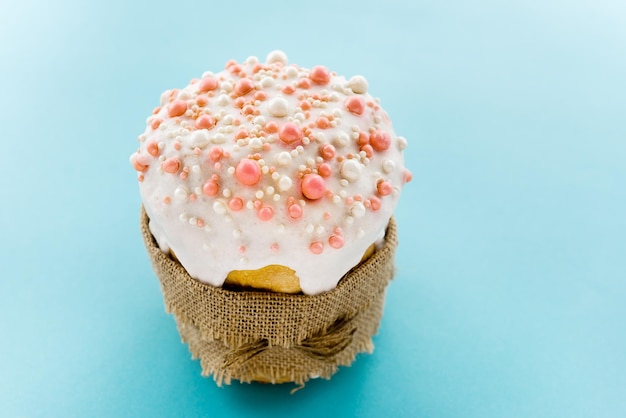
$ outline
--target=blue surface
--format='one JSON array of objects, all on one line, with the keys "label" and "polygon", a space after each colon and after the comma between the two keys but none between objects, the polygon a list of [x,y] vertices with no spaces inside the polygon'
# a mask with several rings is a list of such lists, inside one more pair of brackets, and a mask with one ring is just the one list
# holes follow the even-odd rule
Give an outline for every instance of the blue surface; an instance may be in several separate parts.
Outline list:
[{"label": "blue surface", "polygon": [[[0,5],[0,191],[0,417],[236,416],[626,417],[626,51],[626,6],[618,0],[398,2],[305,2],[285,7],[241,0],[228,7],[217,2],[145,4],[133,2],[21,1]],[[172,318],[164,313],[161,296],[138,232],[139,197],[134,173],[127,159],[163,89],[184,85],[207,69],[220,69],[229,58],[263,57],[276,47],[286,51],[291,61],[309,67],[321,63],[344,75],[363,74],[392,117],[397,133],[409,139],[406,157],[415,179],[404,191],[397,217],[401,230],[397,277],[389,289],[385,315],[373,356],[360,356],[352,368],[343,368],[331,381],[313,381],[292,396],[288,386],[242,385],[220,388],[200,375],[200,367],[180,342]]]}]

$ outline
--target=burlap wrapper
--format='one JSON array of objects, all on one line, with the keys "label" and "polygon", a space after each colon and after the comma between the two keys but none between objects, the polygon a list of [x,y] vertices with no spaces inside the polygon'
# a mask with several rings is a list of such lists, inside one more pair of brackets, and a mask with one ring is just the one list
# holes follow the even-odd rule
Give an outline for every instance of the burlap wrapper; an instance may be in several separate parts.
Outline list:
[{"label": "burlap wrapper", "polygon": [[205,284],[191,277],[179,263],[160,250],[148,227],[148,218],[142,206],[141,213],[141,230],[152,265],[161,284],[166,311],[174,315],[182,341],[188,344],[192,357],[200,359],[203,376],[213,375],[217,384],[230,384],[233,379],[245,382],[257,381],[274,383],[293,382],[301,384],[314,377],[330,378],[340,366],[349,366],[359,352],[373,352],[372,337],[377,331],[382,315],[386,287],[394,274],[394,257],[397,244],[396,224],[392,217],[387,229],[384,245],[369,258],[346,274],[334,290],[314,296],[251,291],[234,291]]}]

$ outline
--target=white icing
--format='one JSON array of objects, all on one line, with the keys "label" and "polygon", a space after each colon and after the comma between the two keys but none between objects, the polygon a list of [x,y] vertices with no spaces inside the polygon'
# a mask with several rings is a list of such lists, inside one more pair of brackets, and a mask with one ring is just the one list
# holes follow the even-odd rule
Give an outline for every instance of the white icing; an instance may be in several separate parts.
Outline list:
[{"label": "white icing", "polygon": [[[231,270],[258,269],[270,264],[278,264],[295,269],[304,293],[314,295],[334,288],[343,275],[356,265],[371,243],[381,244],[387,223],[397,203],[405,172],[402,153],[407,141],[395,135],[388,117],[367,91],[367,81],[360,75],[349,80],[331,73],[329,82],[323,86],[310,81],[308,69],[287,64],[287,57],[282,51],[272,51],[263,65],[253,56],[238,66],[254,84],[253,90],[238,97],[237,83],[243,77],[228,70],[215,74],[207,71],[203,76],[219,79],[219,86],[211,92],[200,93],[196,81],[179,90],[168,90],[161,95],[161,109],[148,119],[146,131],[139,138],[139,150],[131,156],[131,162],[139,172],[142,201],[150,219],[150,229],[161,249],[166,252],[172,250],[191,276],[210,284],[220,287]],[[388,132],[392,142],[387,150],[368,153],[358,142],[360,133],[370,133],[377,130]],[[307,200],[302,193],[300,180],[309,173],[320,174],[326,193],[318,200]],[[259,177],[254,184],[244,185],[238,180],[235,168],[241,159],[257,160]],[[285,143],[275,131],[267,131],[270,122],[279,128],[288,122],[296,124],[303,132],[302,139],[293,143]],[[355,115],[345,108],[346,98],[356,94],[368,104],[362,115]],[[174,100],[185,100],[188,109],[183,116],[168,117],[168,105]],[[215,125],[207,129],[194,129],[195,118],[203,113],[214,117]],[[393,193],[383,196],[377,193],[377,183],[381,179],[393,185]],[[160,165],[171,158],[180,162],[180,170],[174,173],[166,172]],[[339,233],[346,243],[340,248],[333,248],[329,243],[330,237]],[[212,181],[218,185],[218,193],[206,194],[205,184]],[[331,156],[319,152],[325,144],[332,144],[337,150]],[[321,254],[314,254],[311,249],[312,243],[324,245]],[[150,143],[158,144],[156,156],[148,152]],[[203,106],[197,100],[201,94],[209,98]],[[308,80],[309,87],[298,87],[301,80]],[[292,86],[296,92],[285,93],[284,86]],[[327,126],[317,125],[321,117],[326,118]],[[161,122],[155,130],[151,125],[157,119]],[[246,113],[246,106],[252,106],[254,113]],[[266,97],[254,97],[261,90]],[[242,98],[245,106],[236,106]]]}]

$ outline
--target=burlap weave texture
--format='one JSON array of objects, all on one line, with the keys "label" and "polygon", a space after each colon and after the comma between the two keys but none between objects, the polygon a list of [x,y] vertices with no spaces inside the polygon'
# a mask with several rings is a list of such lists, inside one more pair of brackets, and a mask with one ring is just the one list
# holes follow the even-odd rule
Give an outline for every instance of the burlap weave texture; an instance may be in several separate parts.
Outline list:
[{"label": "burlap weave texture", "polygon": [[235,291],[211,286],[192,278],[179,263],[160,250],[149,230],[147,214],[141,208],[141,226],[144,242],[156,274],[160,281],[166,310],[174,315],[182,340],[188,344],[193,357],[200,359],[204,375],[213,375],[217,384],[228,383],[233,379],[245,382],[258,381],[277,383],[290,381],[300,384],[313,377],[329,378],[339,366],[351,364],[359,352],[373,352],[372,337],[377,331],[382,315],[386,287],[394,274],[394,257],[397,244],[396,222],[391,219],[387,228],[384,245],[368,259],[350,271],[333,290],[316,296],[249,291]]}]

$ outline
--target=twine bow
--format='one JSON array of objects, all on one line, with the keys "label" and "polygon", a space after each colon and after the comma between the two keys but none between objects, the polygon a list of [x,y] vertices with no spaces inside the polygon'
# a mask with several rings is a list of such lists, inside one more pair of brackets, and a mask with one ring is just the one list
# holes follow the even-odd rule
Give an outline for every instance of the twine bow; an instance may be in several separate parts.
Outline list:
[{"label": "twine bow", "polygon": [[[304,340],[299,344],[288,348],[298,350],[315,359],[325,361],[331,361],[339,354],[351,344],[356,328],[354,324],[354,317],[350,318],[340,317],[329,327],[325,330]],[[243,345],[229,352],[224,358],[223,367],[227,369],[236,369],[242,366],[251,359],[256,356],[271,348],[267,339],[262,339]]]}]

